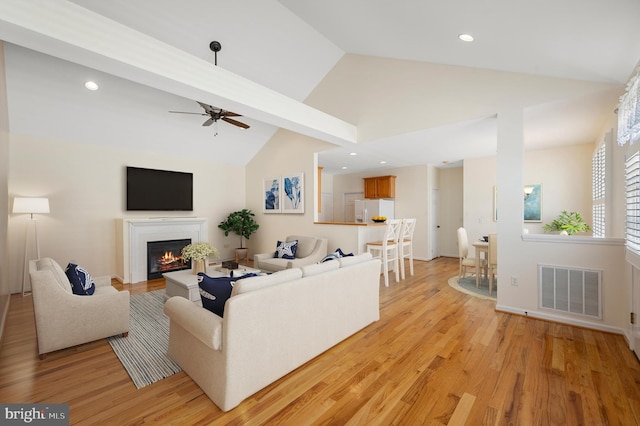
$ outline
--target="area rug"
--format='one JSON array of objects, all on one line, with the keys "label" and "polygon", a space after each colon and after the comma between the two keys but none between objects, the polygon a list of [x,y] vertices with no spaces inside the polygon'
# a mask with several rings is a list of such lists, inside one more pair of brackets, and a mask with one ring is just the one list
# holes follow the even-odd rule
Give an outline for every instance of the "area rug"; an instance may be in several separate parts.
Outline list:
[{"label": "area rug", "polygon": [[457,276],[448,279],[448,284],[455,289],[467,294],[478,297],[492,300],[496,300],[497,290],[497,278],[494,282],[493,291],[491,296],[489,296],[489,282],[487,278],[481,278],[479,287],[476,289],[476,280],[475,276],[468,276],[459,280]]},{"label": "area rug", "polygon": [[165,289],[133,295],[130,299],[130,329],[127,337],[114,336],[107,339],[137,388],[139,389],[181,371],[180,367],[167,356],[169,333],[169,319],[163,312]]}]

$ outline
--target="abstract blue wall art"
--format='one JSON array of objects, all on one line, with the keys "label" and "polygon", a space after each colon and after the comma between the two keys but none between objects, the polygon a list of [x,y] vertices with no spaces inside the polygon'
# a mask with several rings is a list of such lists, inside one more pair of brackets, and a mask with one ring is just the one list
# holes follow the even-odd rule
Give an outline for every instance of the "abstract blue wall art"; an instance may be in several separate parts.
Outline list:
[{"label": "abstract blue wall art", "polygon": [[303,172],[287,175],[282,178],[282,187],[284,194],[283,198],[282,213],[304,213],[304,191]]},{"label": "abstract blue wall art", "polygon": [[271,178],[264,178],[263,181],[263,212],[266,213],[281,213],[281,196],[280,185],[281,177],[273,177]]},{"label": "abstract blue wall art", "polygon": [[541,184],[534,184],[532,185],[525,185],[524,190],[524,222],[541,222],[542,202],[542,191]]}]

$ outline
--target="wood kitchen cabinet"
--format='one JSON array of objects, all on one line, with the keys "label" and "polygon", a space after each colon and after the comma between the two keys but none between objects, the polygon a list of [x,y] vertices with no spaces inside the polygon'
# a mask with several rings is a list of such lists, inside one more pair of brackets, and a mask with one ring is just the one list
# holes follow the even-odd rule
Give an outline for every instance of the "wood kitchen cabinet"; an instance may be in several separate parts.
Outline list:
[{"label": "wood kitchen cabinet", "polygon": [[373,199],[378,198],[395,198],[395,182],[396,176],[378,176],[376,177],[364,178],[364,197]]}]

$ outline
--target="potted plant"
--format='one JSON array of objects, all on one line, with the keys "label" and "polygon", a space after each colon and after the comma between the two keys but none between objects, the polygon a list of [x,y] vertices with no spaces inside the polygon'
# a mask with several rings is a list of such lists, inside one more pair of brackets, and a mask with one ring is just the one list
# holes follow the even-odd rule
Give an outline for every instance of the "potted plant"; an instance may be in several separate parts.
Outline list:
[{"label": "potted plant", "polygon": [[551,232],[558,231],[564,235],[571,235],[580,232],[585,232],[591,230],[590,226],[585,223],[580,213],[573,211],[572,212],[562,211],[558,217],[550,223],[544,226],[544,232]]},{"label": "potted plant", "polygon": [[192,243],[184,247],[181,252],[182,258],[186,260],[191,259],[193,262],[193,268],[194,274],[206,271],[205,260],[207,257],[212,255],[218,257],[219,255],[218,250],[210,245],[208,242],[195,242],[197,243]]},{"label": "potted plant", "polygon": [[246,258],[248,249],[243,248],[243,238],[249,239],[252,234],[259,228],[259,224],[254,219],[255,214],[250,209],[243,209],[241,210],[230,213],[227,218],[218,225],[219,228],[223,230],[227,237],[231,231],[232,232],[240,236],[240,248],[236,249],[236,259],[241,258]]}]

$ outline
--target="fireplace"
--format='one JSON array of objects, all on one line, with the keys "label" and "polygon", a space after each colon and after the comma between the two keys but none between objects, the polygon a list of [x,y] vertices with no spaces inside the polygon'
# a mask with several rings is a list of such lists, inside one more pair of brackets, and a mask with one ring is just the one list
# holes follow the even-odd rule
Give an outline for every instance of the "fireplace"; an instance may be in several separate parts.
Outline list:
[{"label": "fireplace", "polygon": [[177,240],[147,241],[147,279],[150,280],[161,278],[163,273],[191,268],[191,261],[183,259],[181,255],[182,248],[191,243],[191,239],[175,239]]}]

